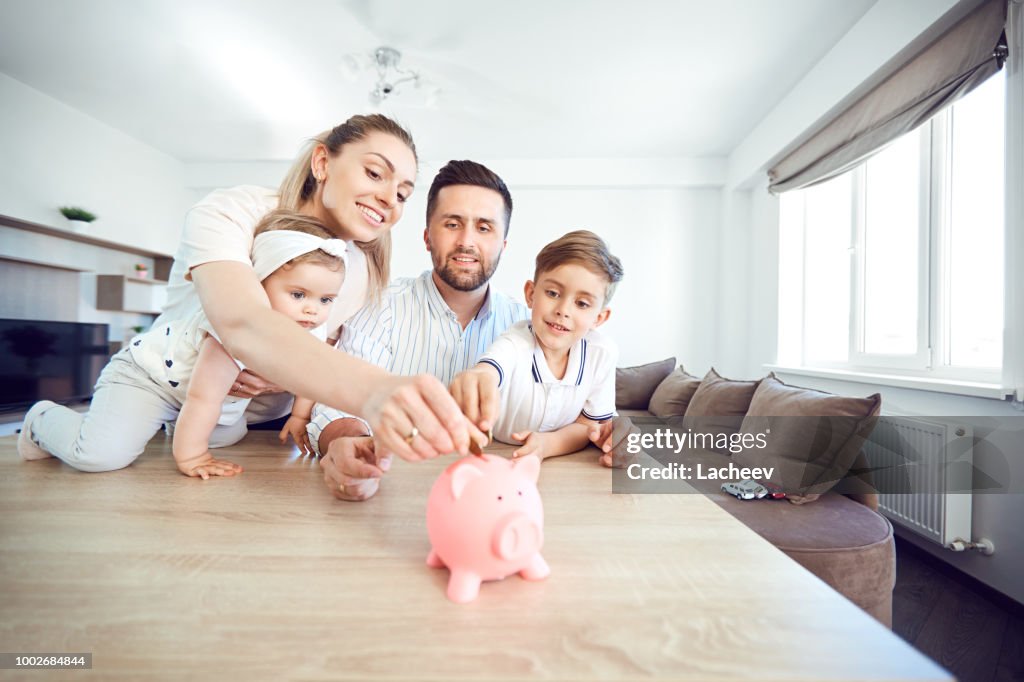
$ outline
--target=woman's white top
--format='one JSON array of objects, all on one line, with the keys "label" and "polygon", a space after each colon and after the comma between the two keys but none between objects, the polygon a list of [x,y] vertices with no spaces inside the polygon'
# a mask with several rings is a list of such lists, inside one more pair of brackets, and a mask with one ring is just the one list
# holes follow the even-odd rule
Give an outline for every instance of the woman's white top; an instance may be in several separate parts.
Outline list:
[{"label": "woman's white top", "polygon": [[[173,320],[186,320],[201,312],[199,297],[190,278],[185,277],[194,267],[214,261],[233,261],[251,265],[251,253],[256,225],[267,213],[277,208],[279,199],[276,191],[256,186],[239,186],[232,188],[215,190],[189,210],[169,278],[166,303],[160,316],[154,324],[154,330]],[[350,241],[345,279],[325,326],[328,337],[335,337],[340,326],[362,307],[366,300],[368,288],[368,269],[365,254]]]}]

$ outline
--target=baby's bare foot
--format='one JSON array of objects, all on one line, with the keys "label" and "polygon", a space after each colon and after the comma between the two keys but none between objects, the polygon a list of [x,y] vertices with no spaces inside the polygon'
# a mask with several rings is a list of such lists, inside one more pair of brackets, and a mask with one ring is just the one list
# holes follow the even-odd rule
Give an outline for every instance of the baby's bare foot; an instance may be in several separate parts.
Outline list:
[{"label": "baby's bare foot", "polygon": [[41,401],[34,404],[26,414],[17,442],[17,449],[19,454],[23,459],[28,461],[49,458],[53,456],[50,453],[38,446],[30,437],[32,421],[49,408],[56,406],[56,403],[49,401]]}]

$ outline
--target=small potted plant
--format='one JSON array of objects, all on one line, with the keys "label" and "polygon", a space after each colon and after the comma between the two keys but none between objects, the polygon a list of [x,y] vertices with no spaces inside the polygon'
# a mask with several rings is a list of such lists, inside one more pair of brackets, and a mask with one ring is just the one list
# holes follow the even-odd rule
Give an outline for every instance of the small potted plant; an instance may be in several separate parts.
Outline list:
[{"label": "small potted plant", "polygon": [[135,272],[135,276],[139,278],[148,278],[148,266],[143,263],[137,263],[134,267]]},{"label": "small potted plant", "polygon": [[66,218],[71,221],[90,223],[96,219],[95,215],[88,211],[79,207],[67,206],[59,208],[60,213]]},{"label": "small potted plant", "polygon": [[145,329],[146,328],[142,325],[135,325],[137,326],[132,326],[131,329],[135,334],[141,334]]}]

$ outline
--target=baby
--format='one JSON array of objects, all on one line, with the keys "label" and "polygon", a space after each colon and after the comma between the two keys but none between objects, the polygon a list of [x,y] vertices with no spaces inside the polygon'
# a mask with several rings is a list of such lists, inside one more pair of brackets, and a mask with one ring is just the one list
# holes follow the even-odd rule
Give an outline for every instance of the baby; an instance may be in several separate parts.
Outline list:
[{"label": "baby", "polygon": [[[228,395],[242,365],[227,353],[205,316],[201,312],[188,319],[173,320],[136,337],[109,362],[100,375],[88,413],[81,414],[50,401],[39,401],[27,412],[18,442],[18,452],[26,461],[55,456],[79,470],[91,472],[111,471],[130,465],[164,423],[176,421],[173,438],[173,455],[180,472],[191,477],[230,476],[243,471],[237,464],[213,458],[209,448],[237,443],[246,433],[244,414],[249,399],[235,399]],[[273,211],[256,228],[251,261],[273,308],[326,341],[323,325],[345,277],[346,243],[333,237],[315,218],[287,211]],[[280,436],[303,434],[313,401],[297,398],[289,421]]]},{"label": "baby", "polygon": [[[610,317],[609,301],[623,274],[620,260],[611,254],[602,239],[590,231],[573,231],[544,247],[537,256],[534,278],[525,283],[525,299],[531,310],[531,320],[516,323],[489,347],[477,366],[455,377],[449,389],[467,416],[476,423],[481,412],[481,384],[497,385],[502,405],[492,432],[497,440],[520,445],[513,456],[536,455],[542,459],[581,450],[591,439],[591,434],[604,433],[615,412],[615,371],[618,350],[613,342],[595,330]],[[610,466],[610,456],[600,460]]]}]

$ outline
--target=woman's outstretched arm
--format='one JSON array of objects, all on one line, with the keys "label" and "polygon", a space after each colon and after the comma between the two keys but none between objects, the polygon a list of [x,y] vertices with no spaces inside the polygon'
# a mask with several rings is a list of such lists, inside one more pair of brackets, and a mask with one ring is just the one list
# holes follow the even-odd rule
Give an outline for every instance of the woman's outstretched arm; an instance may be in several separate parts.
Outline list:
[{"label": "woman's outstretched arm", "polygon": [[194,267],[191,272],[204,312],[229,353],[265,378],[291,392],[364,417],[373,429],[378,448],[409,460],[422,459],[453,452],[467,455],[471,429],[476,430],[465,418],[443,384],[433,376],[400,377],[387,374],[384,370],[327,346],[283,315],[271,309],[265,293],[250,265],[232,261],[213,261]]}]

